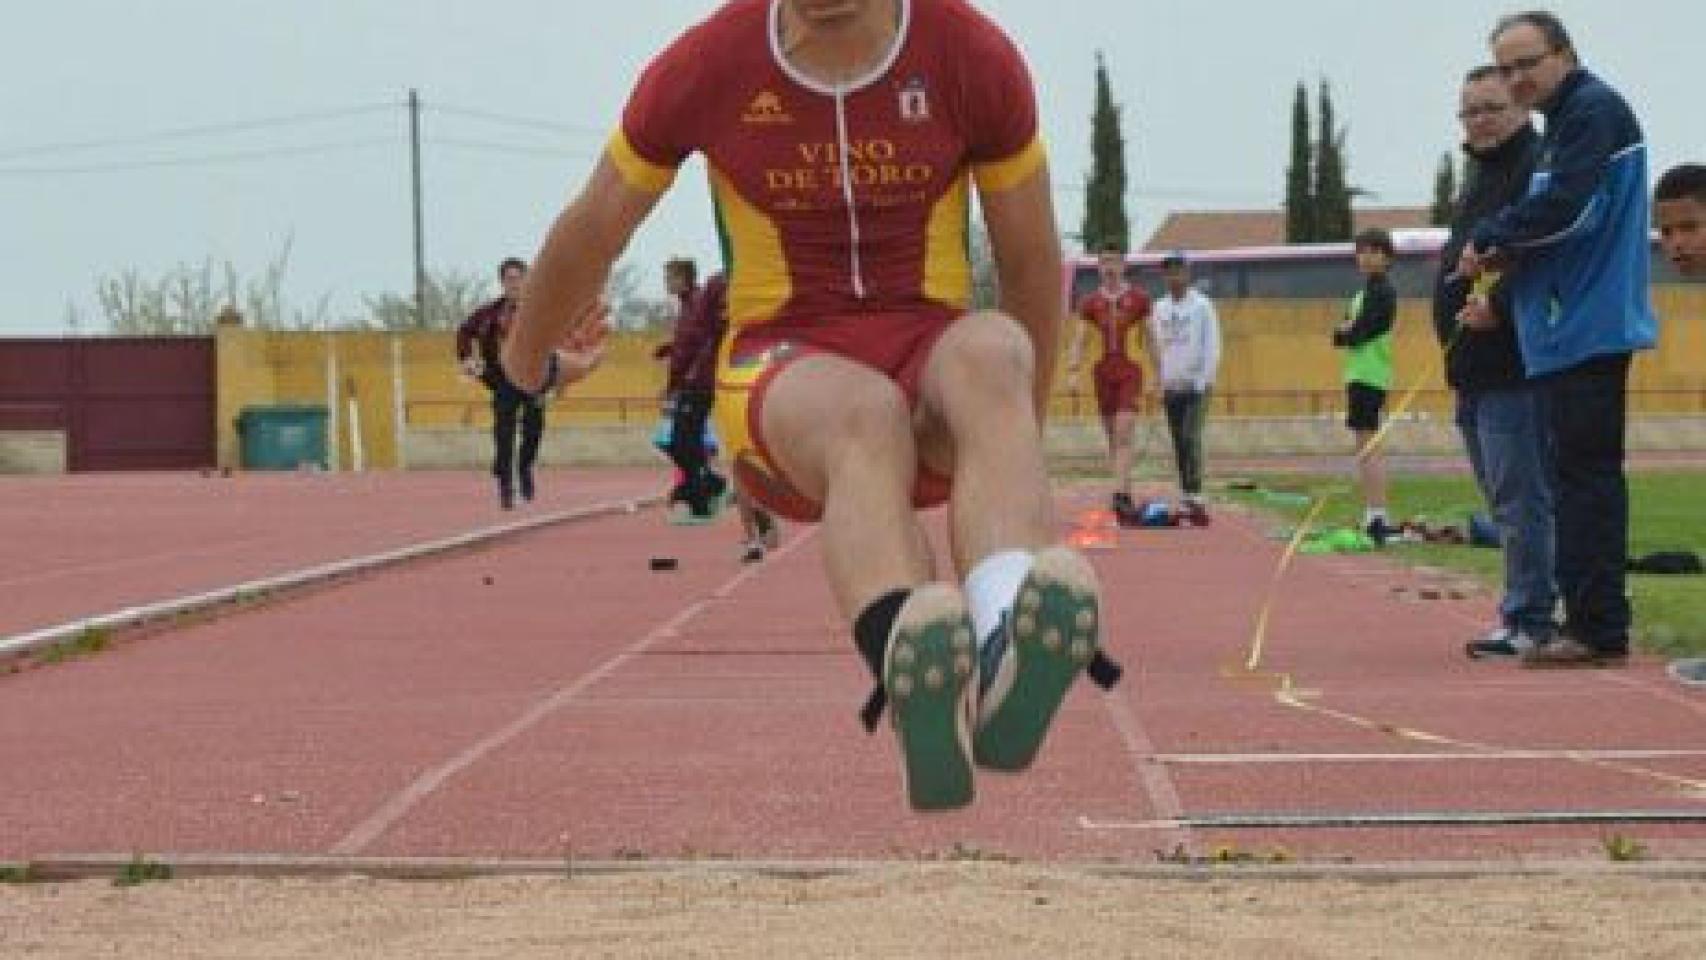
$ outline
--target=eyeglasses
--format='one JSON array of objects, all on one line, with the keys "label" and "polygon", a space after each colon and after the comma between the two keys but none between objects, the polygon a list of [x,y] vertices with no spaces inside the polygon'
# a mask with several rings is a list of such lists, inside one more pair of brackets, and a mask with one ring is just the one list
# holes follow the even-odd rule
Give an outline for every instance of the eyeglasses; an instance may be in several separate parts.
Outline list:
[{"label": "eyeglasses", "polygon": [[1527,73],[1558,52],[1554,50],[1549,50],[1538,54],[1516,58],[1508,63],[1497,65],[1497,69],[1501,75],[1507,79],[1519,73]]},{"label": "eyeglasses", "polygon": [[1494,116],[1510,110],[1511,105],[1504,103],[1483,103],[1471,105],[1461,109],[1457,114],[1459,120],[1469,120],[1485,116]]}]

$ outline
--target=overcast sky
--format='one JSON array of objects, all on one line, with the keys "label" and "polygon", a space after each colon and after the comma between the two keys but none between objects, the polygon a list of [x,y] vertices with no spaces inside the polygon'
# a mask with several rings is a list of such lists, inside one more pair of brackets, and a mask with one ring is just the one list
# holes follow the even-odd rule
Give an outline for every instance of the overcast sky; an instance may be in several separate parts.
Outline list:
[{"label": "overcast sky", "polygon": [[[0,88],[0,335],[61,333],[69,303],[92,315],[96,279],[133,268],[152,278],[181,263],[232,262],[244,276],[258,275],[291,241],[287,296],[304,307],[327,297],[334,316],[360,313],[362,295],[412,289],[412,265],[405,96],[415,86],[424,102],[426,229],[429,266],[484,273],[505,255],[531,256],[551,219],[585,176],[640,67],[675,34],[716,7],[714,0],[109,0],[5,1],[6,81]],[[1036,77],[1063,233],[1077,229],[1087,164],[1095,50],[1104,50],[1126,125],[1134,234],[1141,241],[1170,209],[1277,206],[1281,197],[1293,84],[1329,78],[1348,137],[1351,179],[1383,205],[1426,203],[1440,153],[1456,145],[1456,84],[1463,70],[1486,58],[1485,32],[1510,5],[1487,0],[1159,3],[1148,0],[975,0],[1016,38]],[[1627,94],[1646,126],[1655,174],[1674,161],[1706,158],[1699,62],[1706,42],[1706,5],[1696,0],[1562,0],[1552,6],[1571,28],[1586,62]],[[702,168],[690,168],[627,253],[659,294],[658,263],[671,255],[716,255]],[[223,126],[219,135],[163,135]]]}]

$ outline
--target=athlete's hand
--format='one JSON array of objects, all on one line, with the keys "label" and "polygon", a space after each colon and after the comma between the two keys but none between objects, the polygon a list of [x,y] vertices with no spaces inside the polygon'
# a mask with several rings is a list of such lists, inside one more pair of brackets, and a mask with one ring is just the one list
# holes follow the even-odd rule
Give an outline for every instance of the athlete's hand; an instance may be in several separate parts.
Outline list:
[{"label": "athlete's hand", "polygon": [[556,352],[562,372],[562,381],[559,388],[586,378],[602,363],[607,353],[607,339],[610,332],[608,305],[601,300],[589,308],[568,332]]},{"label": "athlete's hand", "polygon": [[602,363],[607,353],[607,346],[601,341],[597,345],[574,351],[562,350],[558,352],[562,371],[562,386],[577,382],[587,377]]},{"label": "athlete's hand", "polygon": [[471,380],[476,380],[483,374],[483,363],[478,354],[472,354],[459,362],[459,371],[462,376]]},{"label": "athlete's hand", "polygon": [[569,325],[562,342],[562,350],[578,351],[600,346],[610,331],[610,308],[608,303],[601,298],[588,305],[586,310]]}]

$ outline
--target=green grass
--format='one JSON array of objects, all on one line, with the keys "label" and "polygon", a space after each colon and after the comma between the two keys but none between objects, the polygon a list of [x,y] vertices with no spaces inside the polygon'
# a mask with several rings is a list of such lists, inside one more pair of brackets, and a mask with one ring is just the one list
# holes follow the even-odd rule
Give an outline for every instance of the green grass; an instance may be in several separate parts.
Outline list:
[{"label": "green grass", "polygon": [[132,859],[122,866],[113,881],[114,886],[125,887],[133,887],[152,882],[168,881],[173,878],[173,868],[168,864],[152,861],[139,853],[133,855]]},{"label": "green grass", "polygon": [[101,627],[91,627],[82,631],[74,638],[47,648],[38,654],[37,658],[40,663],[50,665],[96,655],[106,650],[112,643],[113,635],[111,630]]},{"label": "green grass", "polygon": [[[1631,517],[1630,556],[1635,557],[1659,550],[1690,550],[1706,556],[1706,477],[1698,473],[1653,473],[1630,475]],[[1635,641],[1644,649],[1663,655],[1706,654],[1706,580],[1698,576],[1630,575],[1635,614]],[[1361,520],[1361,501],[1343,478],[1312,476],[1265,476],[1258,479],[1259,491],[1228,491],[1234,500],[1295,520],[1307,512],[1308,502],[1286,502],[1283,494],[1331,495],[1317,526],[1354,526]],[[1464,524],[1469,513],[1483,509],[1471,477],[1465,476],[1394,476],[1391,483],[1391,511],[1395,520],[1421,518],[1436,523]],[[1495,550],[1459,546],[1407,543],[1387,551],[1387,555],[1411,563],[1468,572],[1495,586],[1501,581],[1501,555]],[[1282,493],[1277,499],[1264,491]]]},{"label": "green grass", "polygon": [[11,884],[20,885],[33,883],[36,879],[33,865],[26,863],[21,864],[0,864],[0,885]]}]

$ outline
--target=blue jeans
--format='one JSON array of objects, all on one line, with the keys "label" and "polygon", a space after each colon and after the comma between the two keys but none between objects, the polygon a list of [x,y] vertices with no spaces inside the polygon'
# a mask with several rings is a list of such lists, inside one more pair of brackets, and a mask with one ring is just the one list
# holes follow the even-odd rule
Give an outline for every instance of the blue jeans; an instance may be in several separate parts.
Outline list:
[{"label": "blue jeans", "polygon": [[1558,595],[1556,580],[1555,498],[1550,434],[1544,391],[1530,384],[1511,388],[1459,392],[1457,420],[1479,488],[1488,503],[1502,542],[1504,567],[1504,596],[1500,606],[1501,619],[1507,628],[1546,635],[1554,630],[1554,611]]}]

